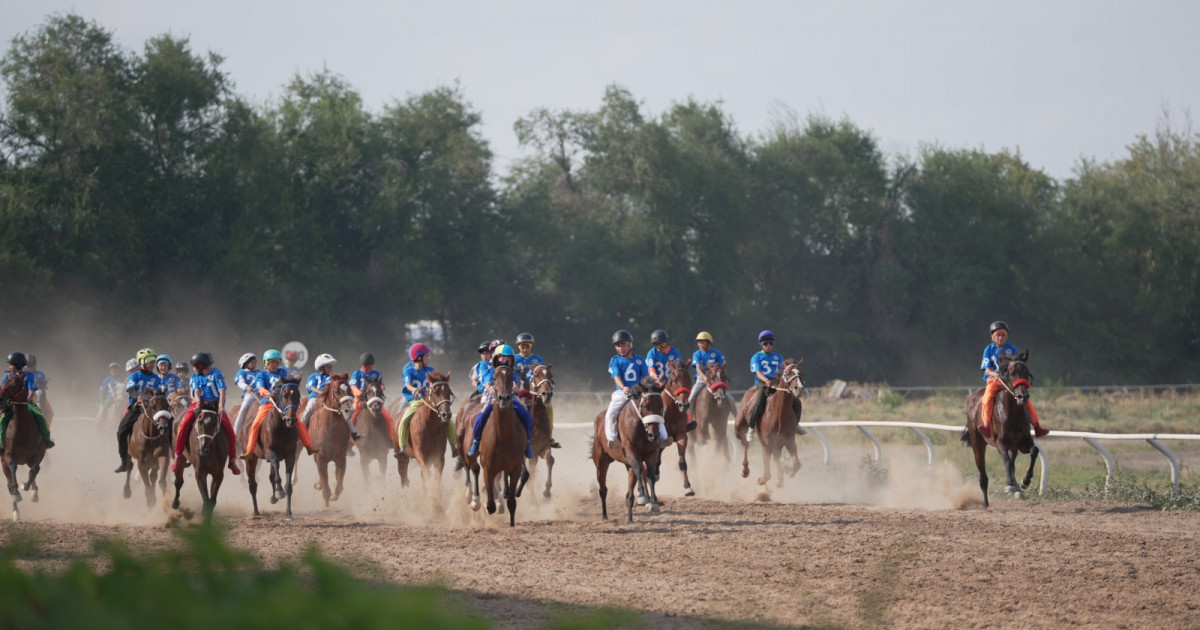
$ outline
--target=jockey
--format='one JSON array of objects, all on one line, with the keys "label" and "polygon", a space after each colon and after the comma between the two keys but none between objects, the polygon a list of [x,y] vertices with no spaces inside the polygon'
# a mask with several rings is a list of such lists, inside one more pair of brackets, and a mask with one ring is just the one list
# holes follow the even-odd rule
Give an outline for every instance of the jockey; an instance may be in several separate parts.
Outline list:
[{"label": "jockey", "polygon": [[[517,384],[514,353],[512,347],[507,345],[502,345],[495,349],[492,365],[483,378],[485,389],[483,400],[484,407],[476,416],[473,427],[473,440],[467,455],[471,457],[478,456],[483,428],[493,408],[494,398],[494,391],[495,366],[506,365],[514,368],[512,372],[513,379],[509,386],[515,392]],[[525,458],[533,458],[531,443],[533,420],[531,415],[518,398],[514,397],[512,403],[514,410],[526,429],[527,439],[525,450]]]},{"label": "jockey", "polygon": [[25,354],[20,352],[12,352],[8,357],[9,370],[5,372],[0,383],[6,382],[9,378],[17,378],[24,379],[26,386],[25,400],[14,399],[0,417],[0,451],[4,450],[6,443],[8,426],[12,416],[11,404],[26,404],[34,418],[47,449],[53,447],[54,443],[50,438],[49,428],[45,418],[37,405],[32,399],[32,395],[37,389],[35,373],[24,371],[28,360]]},{"label": "jockey", "polygon": [[[758,426],[766,407],[767,397],[773,394],[770,381],[780,375],[783,363],[783,357],[774,351],[775,336],[771,330],[762,330],[757,338],[761,349],[752,357],[750,365],[751,372],[755,374],[755,384],[758,389],[756,398],[748,417],[749,428],[752,432]],[[801,415],[801,400],[793,398],[792,406],[797,418]],[[798,428],[797,434],[804,434],[803,430]]]},{"label": "jockey", "polygon": [[721,352],[712,347],[713,341],[712,334],[702,330],[697,336],[696,341],[698,349],[692,356],[692,362],[696,369],[696,379],[689,397],[689,408],[693,405],[698,394],[703,387],[710,385],[707,381],[706,370],[714,366],[725,366],[725,358]]},{"label": "jockey", "polygon": [[[393,436],[396,458],[402,453],[407,453],[410,439],[408,430],[411,417],[424,402],[424,398],[428,385],[428,376],[436,370],[425,363],[430,350],[424,343],[416,343],[409,348],[410,362],[403,367],[403,377],[404,387],[402,394],[408,404],[403,414],[398,428]],[[456,428],[452,415],[448,422],[447,435],[452,457],[460,458],[455,444]]]},{"label": "jockey", "polygon": [[[1017,347],[1008,343],[1009,331],[1007,324],[1002,321],[995,321],[989,326],[992,342],[984,349],[981,367],[986,387],[981,402],[981,424],[978,431],[986,439],[990,439],[992,435],[990,425],[994,415],[994,401],[999,391],[1004,388],[1002,376],[998,373],[1000,356],[1016,358],[1018,351]],[[1042,437],[1048,434],[1049,430],[1042,427],[1037,413],[1031,400],[1027,400],[1025,406],[1036,437]]]},{"label": "jockey", "polygon": [[217,401],[222,427],[229,445],[228,456],[228,467],[233,474],[238,476],[241,472],[236,462],[236,435],[225,411],[226,393],[226,386],[223,376],[218,368],[213,367],[213,356],[207,352],[198,352],[192,356],[191,361],[194,371],[189,381],[188,386],[192,400],[180,423],[176,436],[175,449],[175,458],[171,466],[173,472],[180,471],[185,464],[184,450],[189,440],[193,424],[196,418],[201,401]]},{"label": "jockey", "polygon": [[182,379],[177,375],[171,372],[172,366],[172,359],[170,355],[164,354],[158,356],[155,365],[155,370],[162,383],[162,389],[165,393],[170,394],[184,389]]},{"label": "jockey", "polygon": [[257,392],[255,386],[258,374],[256,355],[248,352],[242,355],[238,361],[239,369],[235,374],[234,380],[235,384],[242,392],[241,404],[234,421],[234,427],[235,435],[240,435],[251,402],[256,399]]},{"label": "jockey", "polygon": [[[522,387],[527,389],[532,388],[532,377],[534,368],[547,364],[543,357],[532,353],[535,338],[529,333],[520,333],[516,339],[518,353],[515,359],[515,372],[524,383]],[[546,408],[550,431],[553,435],[554,419],[553,404],[547,403]],[[561,444],[551,437],[551,448],[561,448]]]},{"label": "jockey", "polygon": [[668,365],[671,361],[681,361],[681,354],[678,349],[671,347],[669,343],[669,337],[666,331],[659,329],[652,333],[650,339],[651,348],[645,357],[648,374],[660,384],[664,384],[669,372]]},{"label": "jockey", "polygon": [[[380,397],[383,397],[384,386],[381,373],[374,368],[375,358],[371,352],[365,352],[360,357],[360,363],[361,367],[352,374],[349,383],[352,392],[355,397],[353,411],[350,421],[351,437],[355,440],[365,437],[356,430],[356,419],[367,401],[364,394],[366,385],[369,380],[375,379],[379,380]],[[380,405],[380,413],[384,418],[388,427],[389,436],[395,443],[395,424],[390,412],[385,405]]]},{"label": "jockey", "polygon": [[[640,383],[641,380],[649,375],[645,360],[632,352],[632,336],[627,330],[617,330],[611,338],[617,353],[610,361],[608,372],[616,386],[606,413],[605,432],[609,449],[620,449],[618,427],[619,414],[624,406],[629,400],[630,388]],[[659,440],[664,444],[668,444],[669,440],[664,427],[659,422]]]},{"label": "jockey", "polygon": [[185,384],[190,382],[191,373],[187,364],[181,361],[175,363],[174,369],[175,373],[181,380]]},{"label": "jockey", "polygon": [[284,369],[290,373],[292,369],[300,369],[295,366],[299,360],[299,353],[293,350],[290,350],[285,353],[284,357],[285,361],[284,365]]},{"label": "jockey", "polygon": [[[261,396],[259,409],[249,431],[246,451],[239,458],[249,460],[257,446],[260,428],[270,411],[277,407],[271,395],[279,389],[289,374],[288,370],[281,366],[283,357],[279,351],[274,349],[268,349],[263,356],[266,369],[257,373],[255,384],[255,388]],[[301,443],[310,455],[316,454],[319,449],[313,447],[306,427],[301,423],[296,423],[296,432]]]},{"label": "jockey", "polygon": [[490,363],[493,355],[493,348],[490,341],[482,341],[477,350],[480,356],[480,361],[469,371],[469,377],[472,385],[475,389],[474,393],[470,397],[472,401],[477,401],[481,398],[484,388],[482,381],[483,376],[490,367]]},{"label": "jockey", "polygon": [[33,380],[35,387],[34,391],[38,392],[36,402],[40,408],[44,408],[43,415],[49,418],[48,423],[53,417],[53,409],[47,397],[48,389],[48,379],[45,373],[37,369],[37,357],[32,353],[28,353],[26,371],[34,376]]},{"label": "jockey", "polygon": [[[301,420],[305,427],[309,427],[309,422],[317,404],[317,399],[328,384],[333,368],[337,361],[332,355],[326,353],[318,356],[314,363],[316,370],[307,380],[306,385],[307,395],[304,409]],[[356,434],[353,423],[347,420],[352,436]]]},{"label": "jockey", "polygon": [[160,377],[152,371],[157,359],[157,354],[153,349],[143,348],[136,353],[135,360],[137,368],[131,373],[126,382],[125,390],[128,395],[128,399],[126,411],[119,425],[117,433],[119,455],[121,459],[121,464],[114,472],[118,473],[127,472],[130,466],[128,459],[128,439],[132,431],[132,427],[142,409],[135,403],[141,392],[148,389],[162,391],[162,382]]},{"label": "jockey", "polygon": [[121,389],[119,378],[120,377],[121,365],[115,362],[111,362],[108,367],[108,376],[103,379],[99,389],[100,401],[100,405],[97,415],[97,422],[103,420],[109,407],[114,404]]}]

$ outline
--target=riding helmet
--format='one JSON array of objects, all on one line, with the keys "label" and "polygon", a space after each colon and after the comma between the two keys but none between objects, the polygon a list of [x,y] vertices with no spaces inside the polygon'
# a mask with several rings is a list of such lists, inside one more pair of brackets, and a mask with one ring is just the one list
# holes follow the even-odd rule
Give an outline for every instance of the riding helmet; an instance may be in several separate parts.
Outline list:
[{"label": "riding helmet", "polygon": [[614,332],[612,336],[612,342],[614,345],[621,342],[627,342],[632,343],[633,339],[631,333],[626,330],[619,330]]},{"label": "riding helmet", "polygon": [[650,342],[653,346],[661,343],[665,343],[669,341],[669,336],[665,330],[660,329],[652,332],[650,338]]},{"label": "riding helmet", "polygon": [[165,362],[170,366],[173,362],[172,357],[168,354],[159,355],[155,363],[156,364]]},{"label": "riding helmet", "polygon": [[246,369],[246,366],[249,361],[258,359],[254,353],[244,353],[239,359],[238,365],[240,369]]},{"label": "riding helmet", "polygon": [[534,339],[533,335],[527,332],[523,332],[518,335],[515,342],[518,346],[523,343],[534,344]]},{"label": "riding helmet", "polygon": [[293,350],[289,350],[285,356],[286,360],[295,361],[299,360],[299,353]]},{"label": "riding helmet", "polygon": [[337,361],[333,356],[327,353],[319,355],[315,360],[314,365],[318,371],[327,365],[335,364]]},{"label": "riding helmet", "polygon": [[410,360],[414,361],[430,352],[429,348],[424,344],[418,342],[410,347],[409,352]]},{"label": "riding helmet", "polygon": [[144,365],[148,363],[154,363],[157,357],[156,351],[150,348],[143,348],[136,353],[135,357],[140,365]]},{"label": "riding helmet", "polygon": [[376,360],[373,354],[369,352],[365,352],[360,355],[359,363],[363,366],[371,366],[375,365]]},{"label": "riding helmet", "polygon": [[37,359],[36,354],[30,353],[27,356],[27,363],[28,367],[35,368],[37,367]]},{"label": "riding helmet", "polygon": [[479,344],[477,351],[480,354],[491,351],[491,340],[485,340]]},{"label": "riding helmet", "polygon": [[13,352],[8,355],[8,364],[17,370],[24,368],[28,363],[26,355],[21,352]]},{"label": "riding helmet", "polygon": [[766,341],[775,341],[775,337],[773,332],[769,330],[764,330],[759,333],[758,338],[758,343],[761,344]]},{"label": "riding helmet", "polygon": [[176,371],[186,371],[188,367],[186,364],[181,361],[180,362],[176,362],[174,367]]},{"label": "riding helmet", "polygon": [[277,360],[282,361],[283,357],[282,353],[276,349],[269,349],[264,352],[262,358],[264,363],[271,360]]},{"label": "riding helmet", "polygon": [[110,362],[109,366],[108,366],[110,370],[113,369],[120,369],[120,364],[115,362]]},{"label": "riding helmet", "polygon": [[1002,330],[1009,331],[1009,326],[1003,321],[997,320],[991,324],[989,330],[989,334],[993,333],[998,330]]},{"label": "riding helmet", "polygon": [[706,331],[703,331],[697,334],[695,341],[699,341],[703,340],[708,342],[713,344],[713,338],[711,334]]},{"label": "riding helmet", "polygon": [[493,339],[489,344],[489,348],[494,352],[496,348],[506,343],[500,339]]},{"label": "riding helmet", "polygon": [[514,357],[515,355],[513,348],[506,344],[498,347],[495,351],[495,356],[503,356]]},{"label": "riding helmet", "polygon": [[213,363],[214,360],[212,354],[208,352],[201,351],[192,356],[191,361],[192,366],[199,368],[204,367],[210,367]]},{"label": "riding helmet", "polygon": [[137,370],[139,366],[138,362],[136,358],[130,358],[126,363],[126,372],[133,372]]}]

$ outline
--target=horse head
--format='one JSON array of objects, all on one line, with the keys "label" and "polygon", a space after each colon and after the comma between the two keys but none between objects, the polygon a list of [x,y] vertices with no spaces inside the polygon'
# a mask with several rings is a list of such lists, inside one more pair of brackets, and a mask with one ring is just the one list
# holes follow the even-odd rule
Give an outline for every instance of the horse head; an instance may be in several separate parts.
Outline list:
[{"label": "horse head", "polygon": [[670,361],[667,366],[668,374],[666,380],[665,389],[681,411],[686,411],[688,407],[688,401],[693,384],[690,369],[690,362],[685,359]]},{"label": "horse head", "polygon": [[554,385],[555,385],[550,365],[538,365],[532,370],[530,388],[533,394],[537,397],[541,399],[544,404],[549,405],[553,395]]},{"label": "horse head", "polygon": [[662,387],[658,385],[654,378],[648,376],[638,384],[631,388],[631,398],[636,399],[636,410],[641,418],[647,437],[652,444],[657,444],[658,437],[654,423],[665,423],[663,416],[665,406],[663,400]]},{"label": "horse head", "polygon": [[443,374],[436,371],[429,375],[429,389],[426,399],[427,403],[435,409],[439,418],[444,422],[448,422],[451,417],[451,405],[453,401],[453,394],[449,384],[450,372]]},{"label": "horse head", "polygon": [[363,397],[366,401],[366,407],[373,417],[377,417],[380,413],[384,405],[383,390],[381,378],[373,376],[368,378],[363,387]]},{"label": "horse head", "polygon": [[166,431],[173,417],[167,397],[163,391],[152,388],[146,388],[139,393],[138,403],[142,405],[143,414],[150,418],[155,429],[159,431]]},{"label": "horse head", "polygon": [[277,396],[276,405],[280,413],[285,427],[290,428],[294,427],[297,419],[297,415],[301,397],[301,393],[300,382],[298,378],[294,380],[290,377],[281,382],[280,388]]},{"label": "horse head", "polygon": [[797,398],[801,397],[804,387],[804,374],[802,368],[804,360],[787,359],[784,363],[780,373],[779,382],[781,387]]},{"label": "horse head", "polygon": [[19,372],[9,372],[2,386],[0,386],[0,404],[7,406],[10,402],[23,400],[22,395],[27,395],[24,375]]},{"label": "horse head", "polygon": [[1030,396],[1029,391],[1031,389],[1034,378],[1027,365],[1027,361],[1029,354],[1028,350],[1014,357],[1009,356],[1001,357],[998,366],[1000,372],[1006,385],[1011,388],[1012,395],[1020,405],[1025,405]]},{"label": "horse head", "polygon": [[504,364],[495,366],[492,384],[494,389],[496,402],[501,408],[510,407],[513,402],[512,380],[513,368]]},{"label": "horse head", "polygon": [[220,414],[216,400],[202,400],[199,406],[198,415],[195,425],[195,429],[199,445],[199,455],[207,455],[212,451],[214,439],[219,436],[221,429]]},{"label": "horse head", "polygon": [[719,405],[724,402],[728,393],[728,379],[726,366],[722,365],[710,365],[705,370],[705,382],[708,390]]}]

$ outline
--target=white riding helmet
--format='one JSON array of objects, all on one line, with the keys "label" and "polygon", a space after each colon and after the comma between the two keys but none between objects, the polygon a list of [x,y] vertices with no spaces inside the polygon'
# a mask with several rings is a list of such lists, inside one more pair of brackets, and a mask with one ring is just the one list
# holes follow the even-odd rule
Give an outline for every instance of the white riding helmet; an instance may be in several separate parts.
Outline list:
[{"label": "white riding helmet", "polygon": [[126,372],[132,372],[137,370],[139,366],[138,362],[136,358],[130,358],[126,363]]},{"label": "white riding helmet", "polygon": [[314,366],[318,371],[327,365],[336,364],[337,361],[331,354],[325,353],[318,356],[315,360]]},{"label": "white riding helmet", "polygon": [[239,359],[238,364],[240,369],[245,369],[246,363],[251,360],[258,358],[254,353],[248,353],[242,355]]}]

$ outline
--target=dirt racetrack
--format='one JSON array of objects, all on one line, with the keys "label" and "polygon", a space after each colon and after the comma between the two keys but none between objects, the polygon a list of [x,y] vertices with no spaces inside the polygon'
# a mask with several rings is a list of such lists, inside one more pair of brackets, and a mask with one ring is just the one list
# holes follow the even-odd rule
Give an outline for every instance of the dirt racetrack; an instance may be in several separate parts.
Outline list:
[{"label": "dirt racetrack", "polygon": [[[692,463],[699,498],[682,498],[673,456],[665,461],[660,487],[664,505],[658,516],[637,508],[632,526],[624,525],[623,469],[610,473],[610,521],[601,521],[590,462],[583,455],[584,432],[565,434],[551,500],[540,497],[545,469],[539,469],[517,508],[517,527],[510,530],[504,517],[469,512],[459,482],[447,472],[437,509],[418,481],[402,492],[393,466],[385,486],[364,487],[356,458],[347,474],[347,494],[328,511],[320,505],[309,458],[296,491],[296,520],[284,521],[280,505],[269,506],[260,487],[265,516],[251,519],[247,491],[239,478],[227,477],[217,512],[232,544],[271,561],[294,554],[313,541],[331,558],[368,574],[401,583],[438,583],[457,592],[484,616],[507,628],[531,627],[565,609],[617,606],[644,612],[649,627],[701,627],[739,621],[782,626],[898,627],[1132,627],[1183,628],[1200,626],[1200,513],[1164,512],[1107,504],[1019,501],[995,495],[987,512],[973,498],[978,486],[948,467],[891,469],[886,483],[874,486],[861,480],[861,472],[806,469],[764,497],[752,479],[742,481],[708,452]],[[174,544],[166,522],[173,516],[160,504],[147,508],[137,479],[132,500],[121,499],[121,476],[109,473],[115,461],[107,440],[96,450],[85,441],[61,439],[41,478],[41,502],[21,502],[22,524],[0,526],[0,543],[16,532],[37,532],[42,555],[21,562],[51,569],[90,554],[95,539],[121,537],[146,548]],[[198,494],[189,473],[183,496],[190,508],[198,507]]]}]

